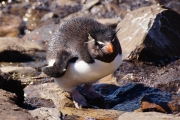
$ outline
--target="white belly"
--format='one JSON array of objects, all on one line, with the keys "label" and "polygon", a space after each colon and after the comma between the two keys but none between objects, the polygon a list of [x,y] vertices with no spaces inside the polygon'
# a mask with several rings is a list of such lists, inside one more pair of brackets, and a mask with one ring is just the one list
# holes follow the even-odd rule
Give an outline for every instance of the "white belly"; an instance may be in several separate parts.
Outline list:
[{"label": "white belly", "polygon": [[67,91],[71,91],[71,90],[76,88],[78,86],[87,83],[91,83],[96,81],[114,72],[120,65],[122,61],[122,57],[123,56],[119,55],[110,63],[106,63],[99,60],[95,60],[95,62],[91,64],[87,64],[86,62],[80,61],[80,60],[74,63],[72,63],[68,65],[66,73],[61,77],[59,78],[55,78],[55,80],[61,88]]}]

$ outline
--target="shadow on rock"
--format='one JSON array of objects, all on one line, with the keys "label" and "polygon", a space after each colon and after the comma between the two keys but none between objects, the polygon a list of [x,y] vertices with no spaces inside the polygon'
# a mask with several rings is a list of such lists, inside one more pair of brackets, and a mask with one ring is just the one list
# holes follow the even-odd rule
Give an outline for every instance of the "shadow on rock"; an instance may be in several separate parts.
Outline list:
[{"label": "shadow on rock", "polygon": [[9,62],[24,62],[33,61],[33,59],[30,55],[24,54],[18,51],[5,51],[1,53],[0,54],[0,61]]},{"label": "shadow on rock", "polygon": [[4,73],[0,71],[0,89],[2,89],[12,93],[15,93],[17,97],[17,99],[16,104],[20,106],[23,106],[24,99],[24,95],[23,86],[22,86],[20,81],[16,80],[14,80],[11,76],[11,75]]}]

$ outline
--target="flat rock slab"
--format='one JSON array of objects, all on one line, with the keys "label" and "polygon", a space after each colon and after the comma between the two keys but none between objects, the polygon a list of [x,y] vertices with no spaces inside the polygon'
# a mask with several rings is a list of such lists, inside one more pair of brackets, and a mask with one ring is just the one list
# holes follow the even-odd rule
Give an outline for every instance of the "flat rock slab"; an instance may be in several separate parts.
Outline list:
[{"label": "flat rock slab", "polygon": [[110,120],[117,119],[120,115],[124,113],[123,111],[112,110],[100,109],[79,109],[68,107],[63,107],[65,108],[61,108],[60,111],[61,111],[63,116],[61,116],[65,118],[65,120],[67,119],[80,120]]},{"label": "flat rock slab", "polygon": [[61,112],[56,108],[52,108],[40,107],[42,108],[38,108],[34,110],[30,110],[28,111],[34,118],[38,118],[38,120],[60,120],[61,114]]},{"label": "flat rock slab", "polygon": [[122,21],[118,24],[117,29],[121,29],[120,30],[117,34],[118,37],[120,41],[123,53],[123,59],[132,60],[136,60],[143,61],[152,62],[159,65],[164,65],[172,61],[173,60],[180,58],[180,40],[179,42],[180,37],[179,33],[180,29],[180,16],[179,14],[175,12],[161,7],[156,5],[152,5],[152,6],[145,7],[137,9],[128,13]]},{"label": "flat rock slab", "polygon": [[[71,99],[70,100],[70,95],[66,92],[65,92],[59,88],[59,86],[55,83],[42,83],[44,84],[34,85],[33,84],[28,86],[24,89],[24,91],[26,98],[30,99],[37,98],[42,98],[48,100],[52,99],[53,102],[56,107],[60,108],[66,106],[70,107],[74,107],[74,105]],[[37,103],[39,102],[38,100]]]},{"label": "flat rock slab", "polygon": [[176,116],[171,114],[166,114],[154,112],[144,112],[146,113],[139,112],[127,112],[115,110],[96,109],[79,109],[67,107],[61,109],[60,110],[62,113],[61,119],[62,118],[65,120],[99,120],[180,120],[180,116]]},{"label": "flat rock slab", "polygon": [[29,54],[36,51],[43,51],[45,50],[44,46],[37,43],[38,42],[27,41],[29,40],[24,40],[19,38],[11,37],[0,37],[0,61],[11,62],[19,62],[32,60],[32,58]]},{"label": "flat rock slab", "polygon": [[17,73],[23,75],[30,76],[34,76],[36,74],[36,70],[34,68],[30,67],[24,67],[10,66],[6,66],[4,67],[0,67],[0,69],[2,72],[9,73]]},{"label": "flat rock slab", "polygon": [[165,114],[154,112],[148,112],[144,113],[140,112],[126,112],[119,116],[118,120],[180,120],[180,116],[176,116],[171,114]]}]

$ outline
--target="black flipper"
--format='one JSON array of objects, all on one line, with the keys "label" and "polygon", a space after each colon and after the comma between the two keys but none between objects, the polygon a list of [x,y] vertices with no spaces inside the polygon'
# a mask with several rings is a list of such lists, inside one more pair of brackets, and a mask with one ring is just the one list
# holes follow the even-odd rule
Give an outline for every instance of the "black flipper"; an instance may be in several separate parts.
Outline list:
[{"label": "black flipper", "polygon": [[51,77],[53,77],[57,78],[63,76],[65,74],[67,66],[69,61],[74,58],[78,56],[73,55],[71,52],[72,51],[60,51],[57,55],[57,57],[55,63],[54,62],[53,66],[51,66],[43,67],[42,70],[45,74]]}]

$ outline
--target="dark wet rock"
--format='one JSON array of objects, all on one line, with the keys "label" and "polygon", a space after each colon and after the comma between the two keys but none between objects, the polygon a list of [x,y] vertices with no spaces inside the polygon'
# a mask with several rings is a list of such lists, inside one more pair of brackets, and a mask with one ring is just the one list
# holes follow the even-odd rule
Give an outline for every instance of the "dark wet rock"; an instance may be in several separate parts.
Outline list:
[{"label": "dark wet rock", "polygon": [[178,0],[170,0],[172,1],[166,0],[154,0],[161,5],[162,5],[175,11],[179,13],[180,13],[180,6],[179,8],[180,4],[180,1]]},{"label": "dark wet rock", "polygon": [[[0,104],[1,102],[0,107],[0,119],[3,120],[35,120],[35,118],[34,118],[29,114],[27,110],[21,108],[16,105],[18,97],[12,93],[5,91],[1,89],[0,90]],[[13,86],[8,86],[11,87],[15,87]]]},{"label": "dark wet rock", "polygon": [[129,84],[129,85],[121,87],[119,87],[112,93],[108,95],[106,94],[104,100],[104,104],[107,106],[104,108],[111,108],[117,110],[129,111],[133,111],[140,108],[141,106],[141,99],[142,99],[144,95],[153,93],[157,95],[161,95],[167,98],[167,99],[171,99],[171,95],[168,93],[163,92],[157,89],[151,88],[152,87],[147,87],[141,84]]},{"label": "dark wet rock", "polygon": [[36,51],[40,51],[45,50],[44,46],[37,43],[38,42],[32,42],[27,40],[19,39],[21,38],[9,37],[1,37],[0,40],[0,61],[6,61],[11,62],[15,61],[17,62],[24,61],[28,61],[32,60],[32,57],[29,55]]},{"label": "dark wet rock", "polygon": [[153,62],[157,65],[164,65],[172,61],[173,60],[178,59],[180,56],[179,46],[180,44],[178,31],[180,31],[180,25],[179,23],[180,19],[180,15],[177,13],[173,11],[162,8],[160,6],[154,5],[153,6],[145,7],[138,9],[128,13],[125,18],[121,21],[117,27],[118,30],[120,27],[120,31],[118,33],[118,37],[121,43],[122,48],[124,55],[124,59],[136,60],[143,61]]},{"label": "dark wet rock", "polygon": [[175,116],[170,114],[166,114],[154,112],[144,112],[146,113],[138,112],[127,112],[123,113],[123,114],[119,116],[118,120],[179,120],[180,118],[179,116]]},{"label": "dark wet rock", "polygon": [[6,37],[4,36],[9,37],[18,37],[20,33],[21,28],[23,27],[23,23],[21,18],[17,16],[13,15],[0,15],[0,37]]},{"label": "dark wet rock", "polygon": [[138,109],[141,108],[141,99],[145,97],[144,96],[148,95],[153,94],[158,97],[156,99],[162,98],[159,101],[169,103],[167,102],[171,101],[171,95],[172,94],[161,91],[161,90],[150,87],[145,86],[142,84],[138,84],[132,83],[134,84],[129,84],[125,86],[118,86],[110,84],[96,84],[94,87],[95,90],[99,93],[103,95],[103,99],[93,99],[93,100],[86,98],[86,97],[83,92],[83,87],[82,87],[78,89],[83,96],[84,94],[84,96],[89,104],[93,106],[95,106],[99,108],[110,109],[125,111],[133,111]]},{"label": "dark wet rock", "polygon": [[[145,84],[147,86],[157,88],[162,90],[163,91],[170,92],[168,93],[174,94],[172,98],[168,100],[166,97],[158,97],[162,95],[153,95],[152,98],[153,100],[157,100],[157,101],[152,102],[148,103],[149,108],[145,109],[146,110],[154,110],[158,111],[161,107],[161,112],[163,111],[169,113],[169,111],[173,113],[174,114],[178,113],[179,109],[179,100],[176,98],[179,98],[179,85],[180,83],[179,78],[180,70],[179,68],[180,60],[178,60],[166,66],[162,67],[158,67],[148,64],[137,63],[127,62],[124,61],[122,65],[120,67],[120,72],[115,73],[115,76],[117,76],[117,81],[119,85],[123,86],[128,84],[132,82],[141,83]],[[170,110],[168,111],[160,105],[163,103],[160,98],[165,99],[169,101],[163,101],[167,104],[166,107],[169,106]],[[159,98],[160,102],[157,103],[158,100]],[[149,93],[150,95],[152,94],[150,93]],[[152,109],[150,108],[153,107]],[[157,109],[158,106],[158,110]]]}]

